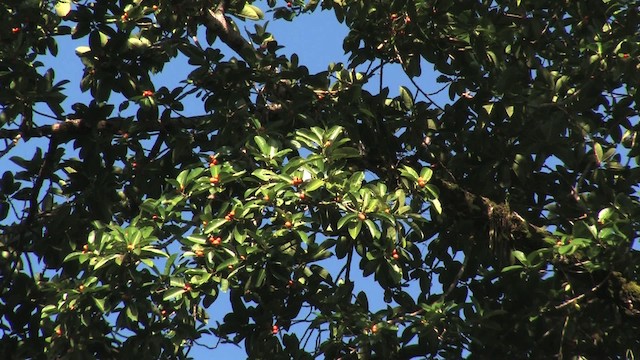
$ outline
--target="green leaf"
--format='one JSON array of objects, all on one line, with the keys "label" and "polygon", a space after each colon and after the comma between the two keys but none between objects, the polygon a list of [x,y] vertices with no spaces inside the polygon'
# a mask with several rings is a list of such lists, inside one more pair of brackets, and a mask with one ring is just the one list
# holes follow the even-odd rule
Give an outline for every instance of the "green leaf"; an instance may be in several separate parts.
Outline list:
[{"label": "green leaf", "polygon": [[380,231],[372,220],[368,219],[367,218],[364,222],[367,227],[368,228],[370,233],[374,239],[378,239],[380,237],[381,233]]},{"label": "green leaf", "polygon": [[602,224],[605,224],[616,218],[617,216],[615,208],[608,207],[601,210],[598,214],[598,222]]},{"label": "green leaf", "polygon": [[400,86],[400,96],[402,100],[403,104],[406,109],[412,109],[414,104],[413,100],[413,96],[412,96],[410,91],[404,86]]},{"label": "green leaf", "polygon": [[138,310],[135,304],[129,304],[126,308],[126,314],[129,319],[134,322],[137,322],[138,320]]},{"label": "green leaf", "polygon": [[304,190],[307,192],[312,192],[320,188],[325,184],[324,180],[320,179],[314,179],[309,182],[304,186]]},{"label": "green leaf", "polygon": [[221,227],[228,222],[227,220],[223,219],[216,219],[211,221],[210,221],[205,228],[204,231],[207,235],[213,232]]},{"label": "green leaf", "polygon": [[207,242],[207,237],[203,235],[190,235],[185,238],[186,242],[188,242],[194,244],[205,245]]},{"label": "green leaf", "polygon": [[436,212],[438,214],[442,214],[443,209],[442,208],[441,201],[440,203],[439,199],[431,199],[430,202],[433,208]]},{"label": "green leaf", "polygon": [[343,227],[346,223],[351,221],[357,218],[357,214],[353,213],[348,213],[350,214],[347,214],[338,220],[337,227],[339,229]]},{"label": "green leaf", "polygon": [[598,164],[602,162],[604,158],[603,154],[603,150],[601,144],[596,142],[593,146],[595,155],[596,157],[596,161]]},{"label": "green leaf", "polygon": [[512,117],[514,113],[514,106],[506,106],[505,109],[506,113],[509,118],[513,118]]},{"label": "green leaf", "polygon": [[407,178],[413,182],[417,181],[420,176],[418,174],[414,169],[408,166],[404,165],[403,166],[400,170],[401,175]]},{"label": "green leaf", "polygon": [[54,8],[55,8],[56,13],[58,16],[63,18],[66,17],[71,10],[71,0],[58,0]]},{"label": "green leaf", "polygon": [[186,291],[183,287],[172,287],[174,288],[170,288],[163,293],[163,301],[168,301],[176,299],[182,296]]},{"label": "green leaf", "polygon": [[348,231],[352,239],[356,239],[360,232],[362,227],[362,221],[356,221],[351,223],[350,223],[348,227]]},{"label": "green leaf", "polygon": [[515,258],[516,259],[522,263],[523,265],[528,266],[530,265],[528,260],[525,254],[521,251],[517,250],[513,250],[512,253],[512,254]]},{"label": "green leaf", "polygon": [[242,10],[237,15],[244,18],[254,20],[260,20],[264,18],[264,14],[260,8],[256,6],[246,3]]}]

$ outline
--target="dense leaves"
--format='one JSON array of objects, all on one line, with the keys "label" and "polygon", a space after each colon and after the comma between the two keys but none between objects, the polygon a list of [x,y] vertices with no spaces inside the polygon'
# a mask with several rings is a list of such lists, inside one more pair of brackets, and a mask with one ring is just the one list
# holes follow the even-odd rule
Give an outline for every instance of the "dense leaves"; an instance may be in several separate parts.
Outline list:
[{"label": "dense leaves", "polygon": [[[0,163],[14,170],[3,171],[0,186],[0,352],[6,358],[188,358],[190,349],[224,343],[242,344],[249,358],[554,358],[633,358],[640,350],[640,300],[638,238],[638,86],[640,82],[639,9],[635,1],[429,1],[307,1],[31,0],[0,3],[0,139]],[[330,11],[350,30],[341,44],[350,62],[327,64],[327,71],[312,74],[294,54],[286,56],[266,20],[302,22],[322,11]],[[77,69],[48,67],[59,46],[73,46],[84,68],[77,84],[64,79]],[[184,61],[191,73],[170,86],[158,79],[167,64]],[[398,90],[385,87],[392,69],[406,74],[406,83]],[[85,92],[90,101],[70,101],[68,87]],[[231,311],[214,322],[209,317],[226,301]]]}]

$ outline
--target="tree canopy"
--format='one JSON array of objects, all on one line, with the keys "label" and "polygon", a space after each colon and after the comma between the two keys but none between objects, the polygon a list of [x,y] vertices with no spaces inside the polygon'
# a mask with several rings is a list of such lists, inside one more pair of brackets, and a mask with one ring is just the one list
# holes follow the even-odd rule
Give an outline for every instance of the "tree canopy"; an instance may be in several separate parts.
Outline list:
[{"label": "tree canopy", "polygon": [[[259,2],[236,0],[7,0],[0,2],[0,162],[12,162],[19,170],[3,171],[0,186],[0,349],[2,358],[189,358],[192,347],[215,347],[220,343],[242,344],[249,358],[303,359],[516,358],[632,358],[640,352],[639,218],[638,85],[640,81],[639,10],[637,0],[422,0],[418,1],[270,0]],[[349,62],[327,64],[326,70],[315,74],[269,32],[268,22],[301,21],[322,11],[332,12],[349,30],[341,43]],[[48,68],[47,61],[58,54],[58,44],[73,45],[84,67],[80,83],[64,80],[72,68]],[[168,87],[156,77],[168,63],[187,60],[191,70],[176,86]],[[401,68],[408,80],[398,91],[386,87],[385,69]],[[229,301],[231,310],[218,321],[208,321],[220,301]],[[77,88],[91,96],[88,102],[63,101]],[[185,111],[185,102],[199,104]]]}]

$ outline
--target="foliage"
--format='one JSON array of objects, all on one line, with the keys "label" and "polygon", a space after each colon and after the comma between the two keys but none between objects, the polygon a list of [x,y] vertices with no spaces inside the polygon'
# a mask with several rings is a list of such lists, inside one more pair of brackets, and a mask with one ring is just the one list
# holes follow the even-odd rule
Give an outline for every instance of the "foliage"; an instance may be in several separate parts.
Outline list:
[{"label": "foliage", "polygon": [[[100,0],[7,0],[0,3],[0,137],[5,140],[1,161],[10,159],[21,170],[4,172],[0,186],[0,283],[0,352],[7,358],[186,358],[190,349],[212,339],[244,345],[249,358],[492,358],[583,358],[632,357],[640,350],[640,297],[637,234],[639,224],[637,115],[640,77],[639,18],[637,2],[626,0],[553,1],[529,0],[477,1],[310,1]],[[328,64],[327,71],[311,74],[295,54],[286,57],[263,19],[268,15],[275,21],[305,21],[298,15],[329,10],[350,29],[342,44],[350,63]],[[47,69],[45,55],[56,56],[60,39],[74,39],[84,67],[79,85],[58,78],[70,69]],[[175,89],[162,86],[155,75],[177,58],[186,58],[194,70]],[[399,65],[409,78],[397,96],[390,96],[382,70]],[[233,308],[219,324],[207,321],[223,292]],[[78,87],[94,100],[64,106],[69,87]],[[372,306],[361,282],[381,290],[386,307]],[[442,89],[422,88],[432,65]],[[198,116],[185,112],[185,102],[197,99],[202,106]],[[32,157],[19,150],[40,138]]]}]

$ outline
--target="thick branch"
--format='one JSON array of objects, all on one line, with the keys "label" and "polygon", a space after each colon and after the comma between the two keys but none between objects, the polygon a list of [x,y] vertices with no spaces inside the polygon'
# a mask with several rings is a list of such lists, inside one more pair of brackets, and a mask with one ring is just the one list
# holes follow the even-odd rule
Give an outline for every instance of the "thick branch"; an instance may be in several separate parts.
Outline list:
[{"label": "thick branch", "polygon": [[[499,237],[510,238],[519,242],[518,247],[525,245],[525,247],[532,249],[537,249],[547,247],[551,245],[544,240],[552,234],[546,229],[532,224],[516,212],[510,209],[507,204],[498,204],[487,198],[473,193],[465,189],[454,183],[444,180],[438,179],[434,179],[434,184],[439,188],[442,198],[443,204],[452,208],[450,213],[459,214],[464,214],[465,217],[481,219],[488,224],[489,233],[487,237],[491,240]],[[493,227],[491,224],[500,226]]]},{"label": "thick branch", "polygon": [[[67,139],[69,136],[83,134],[88,132],[94,129],[115,134],[131,130],[127,128],[132,124],[130,119],[118,117],[99,121],[82,119],[69,119],[50,125],[35,127],[27,129],[0,129],[0,139],[15,139],[21,137],[28,139],[34,137],[49,137],[55,135],[62,139]],[[197,128],[202,121],[208,119],[210,115],[200,115],[202,116],[184,117],[179,117],[170,119],[163,123],[151,121],[147,122],[134,122],[135,133],[158,131],[167,127],[175,127],[183,129],[190,129]]]},{"label": "thick branch", "polygon": [[225,10],[225,1],[222,1],[216,9],[209,9],[206,11],[204,24],[207,28],[209,30],[216,34],[220,39],[223,42],[238,54],[249,64],[255,64],[258,59],[258,55],[252,45],[242,36],[238,30],[227,18],[224,14]]}]

